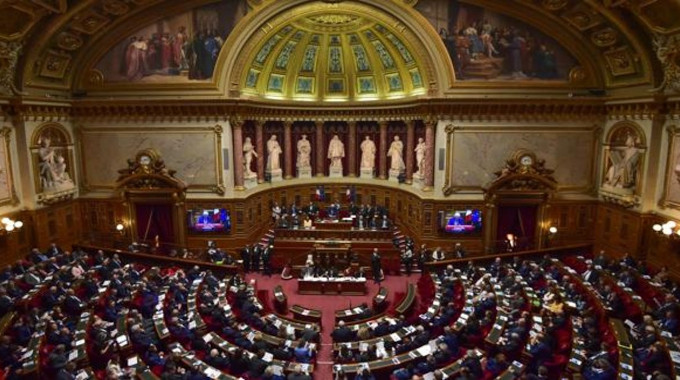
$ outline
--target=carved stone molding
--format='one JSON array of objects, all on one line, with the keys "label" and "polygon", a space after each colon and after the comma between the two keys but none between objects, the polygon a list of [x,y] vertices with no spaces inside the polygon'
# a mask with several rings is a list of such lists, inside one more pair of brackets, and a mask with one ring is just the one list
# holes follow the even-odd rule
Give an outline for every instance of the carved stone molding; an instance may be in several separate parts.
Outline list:
[{"label": "carved stone molding", "polygon": [[15,79],[17,64],[22,53],[23,46],[21,42],[6,42],[0,41],[0,94],[9,95],[13,95],[19,93],[19,92],[15,84]]},{"label": "carved stone molding", "polygon": [[128,167],[117,171],[120,175],[116,183],[116,188],[121,189],[129,190],[133,189],[138,190],[168,189],[178,190],[183,193],[187,187],[185,183],[175,177],[176,171],[166,167],[165,163],[160,155],[155,149],[149,148],[138,152],[134,159],[128,159]]},{"label": "carved stone molding", "polygon": [[680,92],[680,34],[672,35],[671,36],[659,35],[654,39],[654,48],[657,58],[661,64],[664,74],[664,78],[660,86],[659,86],[654,90],[659,91],[673,92],[677,93]]},{"label": "carved stone molding", "polygon": [[545,160],[538,159],[534,153],[525,149],[520,149],[513,153],[511,157],[507,159],[503,168],[495,173],[496,179],[483,188],[486,195],[493,195],[503,192],[539,192],[548,194],[552,194],[557,188],[557,182],[553,176],[554,170],[545,167]]}]

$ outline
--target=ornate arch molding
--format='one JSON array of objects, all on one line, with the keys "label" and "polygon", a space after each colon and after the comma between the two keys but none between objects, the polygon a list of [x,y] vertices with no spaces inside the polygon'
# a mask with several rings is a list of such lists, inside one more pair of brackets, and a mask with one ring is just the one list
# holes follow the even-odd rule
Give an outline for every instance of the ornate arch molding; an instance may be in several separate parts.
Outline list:
[{"label": "ornate arch molding", "polygon": [[423,77],[430,81],[424,85],[429,89],[428,95],[434,97],[441,95],[443,89],[450,87],[454,82],[453,67],[441,40],[431,27],[423,27],[427,22],[419,13],[409,6],[393,0],[358,0],[334,3],[329,1],[292,0],[294,1],[273,1],[268,3],[255,14],[246,16],[242,23],[243,29],[228,53],[221,54],[216,65],[216,83],[231,97],[239,97],[244,86],[244,75],[251,60],[264,41],[268,39],[278,31],[288,18],[299,15],[300,10],[316,7],[327,7],[330,12],[336,9],[340,12],[350,6],[364,10],[369,17],[389,23],[389,27],[402,32],[401,38],[408,38],[408,43],[417,50],[413,52],[418,55],[424,70]]}]

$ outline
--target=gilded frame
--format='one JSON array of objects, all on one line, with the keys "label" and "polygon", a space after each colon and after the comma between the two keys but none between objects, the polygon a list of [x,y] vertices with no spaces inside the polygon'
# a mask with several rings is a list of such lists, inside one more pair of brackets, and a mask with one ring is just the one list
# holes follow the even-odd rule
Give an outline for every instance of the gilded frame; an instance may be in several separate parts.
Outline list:
[{"label": "gilded frame", "polygon": [[599,144],[599,136],[602,129],[595,126],[579,126],[558,128],[545,124],[511,129],[507,127],[497,126],[477,125],[479,124],[462,126],[454,123],[450,123],[445,126],[446,140],[446,157],[444,173],[445,175],[442,191],[445,197],[455,193],[479,193],[483,192],[483,185],[477,186],[459,186],[454,183],[454,176],[455,170],[453,162],[455,145],[455,136],[465,131],[507,133],[538,133],[542,132],[551,133],[560,133],[591,132],[593,135],[590,151],[592,159],[588,175],[589,183],[584,186],[568,186],[557,184],[556,192],[573,192],[590,193],[595,192],[597,171],[597,156]]},{"label": "gilded frame", "polygon": [[[674,158],[680,155],[680,131],[680,127],[675,125],[666,126],[666,131],[668,135],[668,145],[666,161],[666,167],[663,191],[662,195],[658,203],[659,207],[680,210],[680,199],[675,200],[670,198],[670,191],[672,184],[671,179],[673,175],[675,164],[673,166]],[[680,183],[680,177],[676,173],[677,179]]]},{"label": "gilded frame", "polygon": [[[143,132],[151,134],[157,133],[161,134],[176,133],[193,134],[213,132],[213,146],[215,150],[215,158],[214,167],[215,183],[195,184],[189,185],[187,189],[187,193],[214,193],[220,195],[224,195],[226,191],[224,183],[224,175],[222,167],[223,160],[222,135],[224,131],[222,126],[218,124],[210,127],[167,127],[149,128]],[[142,132],[139,128],[133,127],[123,127],[87,128],[83,127],[78,129],[78,137],[80,155],[82,160],[81,170],[82,176],[81,186],[84,191],[96,190],[115,190],[115,183],[107,184],[92,184],[88,182],[87,160],[84,154],[84,135],[89,133],[92,134],[112,133],[116,134],[127,133],[138,133]],[[123,167],[125,163],[121,161],[120,165]]]},{"label": "gilded frame", "polygon": [[4,198],[0,198],[0,206],[12,205],[13,206],[18,204],[19,200],[14,182],[11,155],[11,128],[7,127],[0,128],[0,139],[4,140],[0,144],[4,149],[4,154],[0,155],[0,159],[4,164],[6,168],[7,192],[8,196]]}]

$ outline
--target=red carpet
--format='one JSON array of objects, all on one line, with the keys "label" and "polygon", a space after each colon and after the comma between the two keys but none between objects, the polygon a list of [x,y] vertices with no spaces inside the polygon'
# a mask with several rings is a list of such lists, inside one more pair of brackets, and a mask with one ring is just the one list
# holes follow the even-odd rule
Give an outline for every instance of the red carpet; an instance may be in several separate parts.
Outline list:
[{"label": "red carpet", "polygon": [[[269,306],[273,311],[273,290],[276,285],[281,285],[288,299],[288,307],[297,304],[307,308],[321,310],[322,317],[321,345],[319,349],[314,375],[314,379],[332,379],[332,347],[333,341],[330,335],[335,325],[335,311],[357,306],[366,302],[371,308],[373,298],[377,293],[380,286],[371,280],[367,282],[368,295],[363,296],[331,295],[297,295],[297,283],[295,279],[284,281],[277,274],[270,277],[257,274],[248,274],[247,280],[255,279],[257,283],[256,287],[258,291],[267,290],[269,294]],[[387,276],[381,284],[389,290],[388,297],[389,304],[388,308],[394,304],[394,297],[397,292],[405,293],[409,282],[416,284],[420,274],[413,274],[409,277],[405,276]],[[292,317],[291,312],[286,315]]]}]

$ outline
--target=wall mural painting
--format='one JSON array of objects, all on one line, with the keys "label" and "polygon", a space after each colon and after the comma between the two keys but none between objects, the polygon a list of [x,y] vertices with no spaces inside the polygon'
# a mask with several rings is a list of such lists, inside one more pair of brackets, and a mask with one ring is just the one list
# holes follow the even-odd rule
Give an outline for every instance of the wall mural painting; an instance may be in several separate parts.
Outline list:
[{"label": "wall mural painting", "polygon": [[523,22],[478,6],[467,4],[457,0],[420,0],[416,7],[435,27],[443,41],[454,65],[457,80],[517,80],[524,81],[557,80],[566,81],[570,71],[578,62],[553,39]]},{"label": "wall mural painting", "polygon": [[248,12],[247,0],[225,1],[196,8],[187,12],[160,20],[134,32],[106,53],[95,67],[103,74],[105,82],[114,83],[138,82],[147,83],[183,83],[193,81],[206,81],[212,78],[218,56],[227,38],[237,23]]}]

